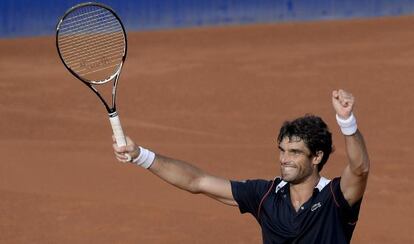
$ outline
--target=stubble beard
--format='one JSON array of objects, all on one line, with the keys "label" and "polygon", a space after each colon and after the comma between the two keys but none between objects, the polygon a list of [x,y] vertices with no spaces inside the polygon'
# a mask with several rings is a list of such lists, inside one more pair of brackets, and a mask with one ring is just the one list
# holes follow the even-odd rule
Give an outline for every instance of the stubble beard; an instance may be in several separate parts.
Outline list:
[{"label": "stubble beard", "polygon": [[312,171],[306,172],[302,170],[302,171],[296,166],[291,166],[287,167],[285,166],[281,166],[281,174],[282,180],[292,184],[298,184],[302,182],[306,181],[306,179],[312,175]]}]

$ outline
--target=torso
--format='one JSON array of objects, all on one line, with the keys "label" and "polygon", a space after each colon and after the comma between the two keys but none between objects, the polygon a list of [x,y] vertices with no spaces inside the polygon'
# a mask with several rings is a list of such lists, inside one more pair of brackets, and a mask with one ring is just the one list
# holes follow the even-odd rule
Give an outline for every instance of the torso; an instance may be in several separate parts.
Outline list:
[{"label": "torso", "polygon": [[[348,222],[354,218],[357,219],[359,210],[359,206],[348,216],[343,214],[350,209],[348,208],[339,206],[346,204],[339,187],[339,178],[335,178],[333,186],[332,182],[322,177],[317,186],[313,190],[309,198],[303,202],[296,204],[292,200],[289,183],[277,179],[271,190],[269,189],[272,182],[268,182],[260,180],[234,184],[234,189],[233,194],[240,207],[241,212],[250,212],[255,216],[262,228],[263,240],[264,244],[277,243],[316,243],[320,244],[327,243],[349,243],[355,225]],[[259,199],[250,198],[257,193],[254,191],[261,191]],[[263,202],[260,208],[260,213],[257,213],[259,202]],[[265,199],[262,199],[266,192],[269,192]]]}]

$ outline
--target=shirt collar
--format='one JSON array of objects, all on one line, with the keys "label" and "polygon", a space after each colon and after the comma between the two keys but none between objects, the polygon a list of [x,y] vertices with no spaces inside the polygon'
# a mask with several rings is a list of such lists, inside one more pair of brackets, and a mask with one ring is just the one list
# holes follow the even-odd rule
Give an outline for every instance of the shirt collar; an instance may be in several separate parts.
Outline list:
[{"label": "shirt collar", "polygon": [[316,187],[314,188],[317,188],[319,191],[320,193],[324,187],[329,184],[330,180],[324,177],[321,177]]},{"label": "shirt collar", "polygon": [[[318,183],[315,188],[316,188],[320,191],[318,192],[322,191],[325,186],[329,184],[330,180],[324,177],[321,177]],[[282,180],[276,187],[275,192],[276,193],[288,183],[288,182]]]}]

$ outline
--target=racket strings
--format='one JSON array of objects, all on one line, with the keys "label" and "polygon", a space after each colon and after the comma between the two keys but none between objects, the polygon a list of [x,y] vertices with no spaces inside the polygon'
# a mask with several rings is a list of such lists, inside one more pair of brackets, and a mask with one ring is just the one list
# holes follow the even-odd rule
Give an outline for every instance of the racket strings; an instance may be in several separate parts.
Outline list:
[{"label": "racket strings", "polygon": [[[72,36],[80,35],[86,33],[84,32],[89,32],[93,30],[94,32],[103,31],[109,33],[111,33],[111,31],[118,30],[119,30],[119,27],[118,23],[110,22],[105,22],[105,20],[102,20],[102,22],[98,24],[91,24],[79,26],[78,29],[64,30],[63,29],[62,33],[68,32]],[[71,40],[72,39],[68,39],[67,42],[70,42]],[[70,31],[73,30],[75,31]]]},{"label": "racket strings", "polygon": [[66,49],[64,48],[60,51],[65,54],[65,60],[68,61],[80,58],[79,57],[79,54],[82,54],[82,58],[89,58],[88,55],[93,54],[97,55],[102,54],[109,51],[115,52],[120,55],[123,51],[124,47],[124,40],[120,38],[96,37],[94,37],[93,40],[88,41],[86,40],[81,43],[76,44],[72,47]]},{"label": "racket strings", "polygon": [[[123,40],[115,40],[117,41],[109,40],[102,40],[101,44],[106,46],[106,47],[105,51],[101,52],[100,50],[94,49],[90,49],[90,47],[86,44],[79,44],[77,47],[66,50],[63,50],[63,52],[66,52],[67,56],[66,60],[68,64],[69,63],[77,59],[78,58],[76,55],[72,57],[71,56],[70,54],[76,54],[78,52],[87,52],[85,53],[84,54],[84,58],[90,58],[92,59],[98,55],[99,53],[103,55],[106,53],[115,51],[115,49],[118,51],[123,51],[118,49],[123,48],[121,45],[123,45]],[[96,55],[94,56],[91,55]]]},{"label": "racket strings", "polygon": [[93,8],[89,7],[84,7],[84,9],[88,9],[87,11],[83,10],[78,10],[80,13],[78,15],[70,17],[71,16],[67,16],[65,19],[69,21],[73,19],[78,19],[73,22],[77,22],[78,21],[80,17],[82,17],[86,15],[93,15],[95,13],[100,12],[104,12],[102,8],[97,7],[93,7],[96,9],[94,10],[90,10]]},{"label": "racket strings", "polygon": [[[92,73],[104,70],[108,68],[119,66],[119,62],[112,60],[118,56],[106,56],[106,57],[102,59],[96,59],[88,64],[81,62],[81,63],[78,69],[78,74],[83,76],[87,74],[92,74]],[[103,63],[106,65],[101,65],[99,64]],[[113,73],[112,71],[111,73],[107,75],[109,75]]]},{"label": "racket strings", "polygon": [[[69,17],[65,18],[65,22],[70,24],[70,25],[63,26],[62,24],[60,30],[65,31],[73,31],[71,30],[79,31],[83,29],[78,27],[83,27],[85,28],[89,26],[84,24],[90,22],[100,19],[104,19],[108,17],[108,16],[111,17],[111,13],[109,12],[105,9],[100,8],[100,9],[76,15],[76,16]],[[77,11],[81,13],[81,10]],[[99,14],[94,14],[94,13],[98,13]]]},{"label": "racket strings", "polygon": [[[110,30],[112,29],[106,29],[107,32],[102,34],[96,33],[92,35],[93,34],[88,34],[88,35],[83,33],[81,34],[72,34],[64,36],[65,35],[60,36],[62,37],[60,45],[62,49],[63,50],[64,50],[69,47],[69,48],[73,48],[81,44],[85,41],[93,41],[101,37],[112,38],[118,36],[119,36],[119,34],[116,29]],[[100,29],[96,29],[96,31],[101,31]],[[115,31],[113,32],[108,32],[110,31]]]},{"label": "racket strings", "polygon": [[[119,47],[114,47],[108,46],[107,50],[103,52],[100,53],[100,54],[105,56],[106,59],[116,59],[120,56],[117,54],[113,54],[115,48],[116,49]],[[90,53],[86,53],[84,58],[88,60],[89,62],[98,61],[101,57],[97,55],[96,51],[94,51]],[[79,64],[79,60],[72,58],[73,59],[69,59],[65,62],[70,66],[75,66]]]},{"label": "racket strings", "polygon": [[119,65],[117,62],[116,64],[110,65],[105,66],[104,68],[96,69],[92,71],[82,73],[84,74],[82,75],[86,75],[94,73],[105,70],[112,67],[118,67]]},{"label": "racket strings", "polygon": [[116,67],[120,67],[125,51],[126,44],[124,31],[119,21],[109,10],[95,6],[90,6],[77,9],[63,19],[60,25],[58,39],[58,45],[62,58],[67,66],[80,76],[88,80],[95,81],[105,80],[116,72]]}]

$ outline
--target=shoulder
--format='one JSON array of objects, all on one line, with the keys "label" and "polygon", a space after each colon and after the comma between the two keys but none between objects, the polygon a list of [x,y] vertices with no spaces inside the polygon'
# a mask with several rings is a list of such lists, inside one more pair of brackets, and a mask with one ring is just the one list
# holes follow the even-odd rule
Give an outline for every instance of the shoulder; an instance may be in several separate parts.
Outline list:
[{"label": "shoulder", "polygon": [[277,186],[281,181],[280,177],[275,177],[275,178],[271,180],[259,179],[250,179],[241,181],[237,181],[233,180],[229,182],[231,182],[231,186],[233,193],[233,195],[246,195],[244,194],[252,195],[261,196],[267,192],[270,188],[273,188]]},{"label": "shoulder", "polygon": [[335,208],[341,213],[340,215],[345,221],[346,219],[346,223],[353,225],[357,222],[360,209],[362,200],[362,198],[356,202],[356,203],[351,206],[345,198],[340,186],[341,178],[342,177],[338,177],[333,179],[329,186],[329,191],[330,191]]},{"label": "shoulder", "polygon": [[362,198],[357,201],[355,205],[354,203],[351,207],[345,197],[340,185],[341,183],[341,177],[335,177],[331,182],[329,186],[329,189],[334,201],[336,206],[342,209],[349,210],[353,209],[354,208],[359,208]]},{"label": "shoulder", "polygon": [[231,186],[232,190],[233,198],[237,203],[242,214],[243,213],[248,212],[255,215],[257,213],[259,205],[264,196],[266,196],[277,184],[281,180],[278,178],[271,180],[255,179],[251,179],[243,181],[231,181]]},{"label": "shoulder", "polygon": [[266,188],[272,184],[273,180],[257,179],[249,179],[245,180],[236,181],[238,180],[232,180],[230,181],[232,186],[236,187],[251,188],[257,190],[259,190],[263,188]]}]

